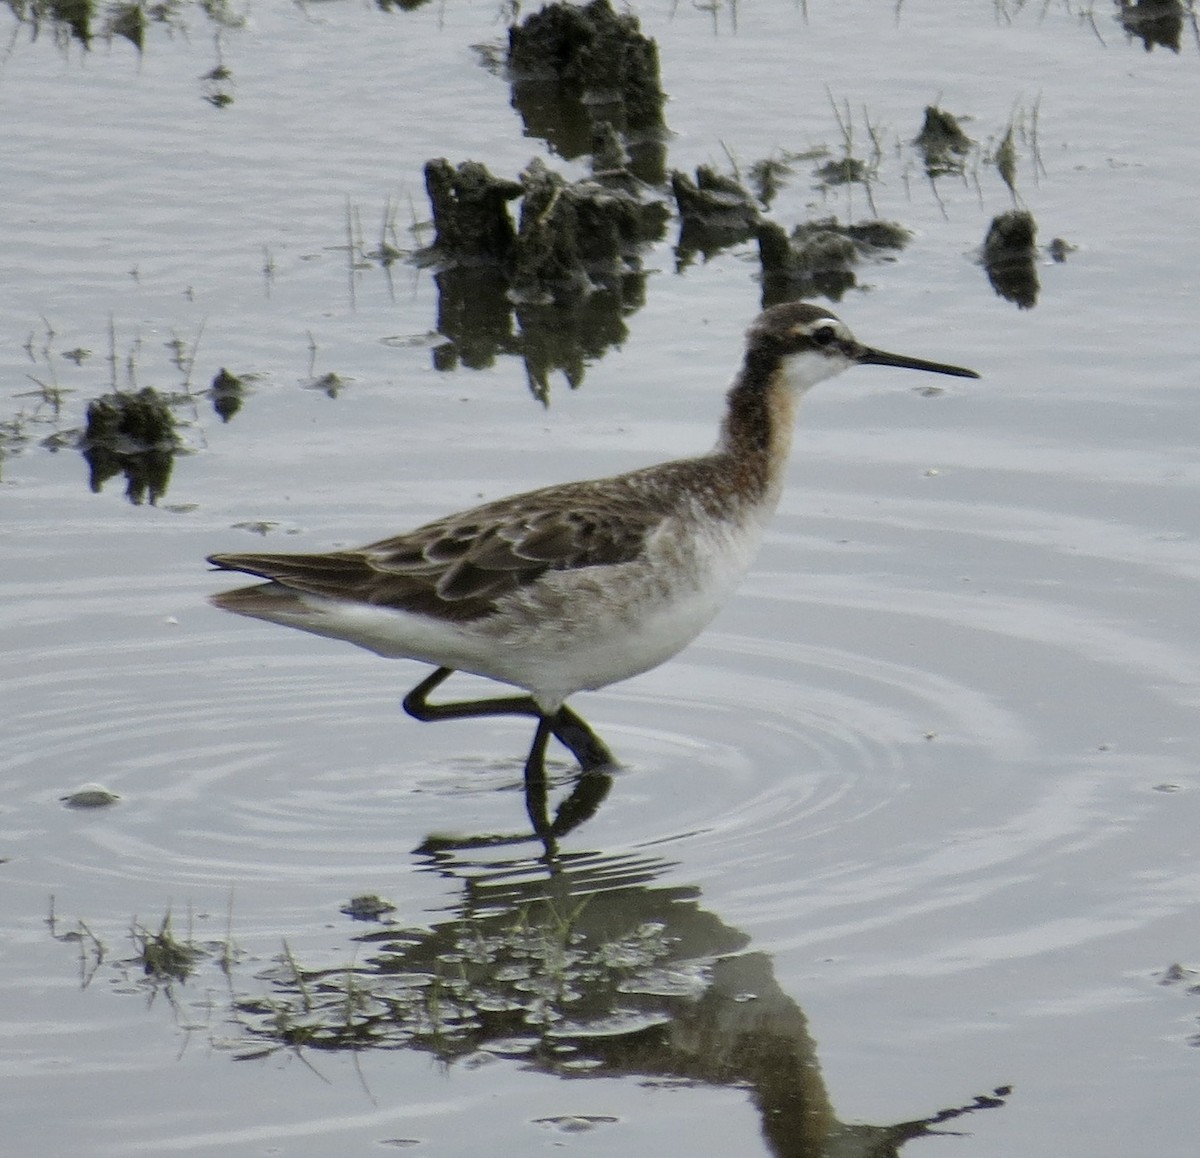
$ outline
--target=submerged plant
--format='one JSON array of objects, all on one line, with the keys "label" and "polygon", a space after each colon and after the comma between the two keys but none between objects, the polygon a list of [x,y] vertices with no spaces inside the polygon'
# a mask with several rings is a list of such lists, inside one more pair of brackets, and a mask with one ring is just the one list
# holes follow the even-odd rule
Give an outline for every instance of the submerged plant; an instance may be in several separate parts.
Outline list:
[{"label": "submerged plant", "polygon": [[189,941],[180,941],[173,932],[170,909],[164,915],[157,931],[148,929],[135,921],[130,931],[145,975],[160,981],[184,981],[192,972],[196,962],[204,956],[204,952]]}]

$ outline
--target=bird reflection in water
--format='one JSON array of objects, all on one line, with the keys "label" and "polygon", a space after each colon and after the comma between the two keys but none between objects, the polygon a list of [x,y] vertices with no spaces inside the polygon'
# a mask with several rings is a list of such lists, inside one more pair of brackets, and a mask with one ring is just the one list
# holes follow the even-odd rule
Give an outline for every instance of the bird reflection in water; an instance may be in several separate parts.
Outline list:
[{"label": "bird reflection in water", "polygon": [[651,858],[582,853],[562,857],[549,867],[540,859],[468,860],[454,853],[417,850],[423,867],[461,890],[453,917],[423,928],[381,927],[360,937],[354,965],[308,969],[294,960],[292,971],[273,977],[270,998],[245,1001],[236,1020],[250,1033],[252,1050],[302,1047],[315,1050],[412,1049],[432,1054],[449,1067],[497,1058],[517,1061],[525,1069],[578,1080],[600,1077],[744,1089],[758,1112],[761,1132],[771,1154],[784,1158],[886,1158],[911,1139],[942,1132],[937,1127],[968,1113],[1005,1104],[1006,1086],[919,1119],[879,1125],[840,1121],[823,1080],[816,1044],[802,1008],[778,986],[770,955],[749,949],[749,937],[700,906],[698,888],[655,882],[675,866]]}]

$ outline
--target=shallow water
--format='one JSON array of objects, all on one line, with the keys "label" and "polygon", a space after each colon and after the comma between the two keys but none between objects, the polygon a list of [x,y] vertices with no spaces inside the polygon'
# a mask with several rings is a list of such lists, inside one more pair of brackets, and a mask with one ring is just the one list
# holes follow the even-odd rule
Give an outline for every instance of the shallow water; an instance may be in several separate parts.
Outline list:
[{"label": "shallow water", "polygon": [[[244,25],[220,28],[188,6],[133,45],[7,18],[0,332],[2,693],[8,740],[0,754],[0,1013],[5,1135],[14,1154],[323,1153],[388,1146],[428,1153],[833,1153],[902,1145],[898,1129],[1012,1085],[1007,1104],[947,1120],[939,1147],[970,1158],[1014,1154],[1193,1153],[1200,969],[1196,706],[1200,695],[1197,403],[1191,359],[1197,38],[1189,16],[1176,51],[1128,37],[1105,4],[841,6],[821,1],[701,11],[653,3],[636,8],[661,57],[671,167],[748,165],[777,149],[842,148],[841,115],[860,154],[880,140],[875,209],[916,232],[896,261],[859,270],[870,287],[833,307],[869,342],[978,368],[980,384],[865,369],[819,388],[805,403],[788,492],[753,573],[710,631],[672,664],[578,702],[624,763],[594,816],[569,835],[553,873],[530,842],[452,845],[526,832],[519,768],[529,729],[517,721],[418,726],[397,704],[421,669],[208,609],[205,554],[224,549],[315,549],[367,540],[488,496],[705,449],[760,290],[750,243],[676,273],[673,234],[646,254],[645,301],[574,391],[552,374],[547,408],[531,396],[521,359],[504,353],[483,369],[435,370],[437,295],[430,271],[369,259],[390,204],[400,248],[415,248],[408,222],[427,217],[420,168],[429,157],[475,158],[505,176],[542,154],[472,46],[502,40],[498,7],[477,3],[394,10],[348,3],[252,8]],[[127,503],[120,477],[94,495],[70,433],[113,383],[193,394],[175,409],[186,446],[157,505]],[[1037,307],[1022,311],[994,294],[973,254],[1012,196],[988,162],[1013,119],[1018,191],[1041,231],[1077,246],[1062,264],[1043,258]],[[981,145],[963,178],[928,183],[909,144],[935,98]],[[868,213],[863,188],[816,191],[803,161],[770,211],[789,228],[807,212]],[[169,914],[175,937],[200,949],[186,981],[146,978],[136,952]],[[224,424],[204,392],[220,367],[252,378],[241,411]],[[391,902],[390,925],[352,921],[340,907],[366,893]],[[66,808],[59,798],[92,781],[121,796],[107,809]],[[558,763],[554,799],[569,791],[570,768]]]}]

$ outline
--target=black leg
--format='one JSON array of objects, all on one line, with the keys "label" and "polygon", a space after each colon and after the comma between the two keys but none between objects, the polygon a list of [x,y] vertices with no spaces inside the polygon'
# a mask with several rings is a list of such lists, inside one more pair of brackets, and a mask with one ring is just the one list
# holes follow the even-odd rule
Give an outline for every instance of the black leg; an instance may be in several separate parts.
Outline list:
[{"label": "black leg", "polygon": [[524,772],[526,810],[535,834],[546,846],[547,855],[552,855],[554,850],[551,846],[552,834],[547,812],[547,784],[545,772],[545,754],[551,732],[549,720],[545,717],[539,717],[531,747],[526,762]]},{"label": "black leg", "polygon": [[[438,668],[409,693],[402,702],[406,711],[418,720],[429,721],[511,714],[534,716],[538,721],[524,768],[525,807],[535,835],[542,841],[547,859],[557,855],[557,841],[593,815],[607,795],[613,781],[609,771],[616,763],[607,747],[576,712],[564,706],[552,716],[545,716],[531,696],[499,697],[485,700],[431,705],[426,698],[452,674],[452,668]],[[561,802],[551,823],[548,812],[545,755],[550,735],[555,736],[576,758],[582,771],[569,795]],[[456,842],[447,847],[460,848],[510,843],[512,839],[491,837],[464,844]],[[426,841],[424,851],[436,851],[435,841]]]},{"label": "black leg", "polygon": [[[453,669],[440,667],[408,693],[403,702],[404,711],[423,722],[504,715],[520,715],[531,716],[546,723],[548,734],[554,735],[572,754],[585,772],[615,766],[615,760],[607,747],[576,712],[564,705],[552,716],[546,717],[532,696],[515,696],[435,704],[429,703],[427,697],[452,674]],[[544,736],[541,745],[543,756],[547,740]],[[535,753],[531,748],[530,761]]]},{"label": "black leg", "polygon": [[576,758],[585,773],[616,766],[616,762],[609,749],[578,714],[564,705],[550,720],[550,727],[553,734]]},{"label": "black leg", "polygon": [[454,669],[440,667],[410,691],[403,701],[404,710],[413,717],[424,722],[511,714],[541,717],[542,713],[531,696],[499,697],[485,700],[431,704],[426,697],[439,686],[452,674]]}]

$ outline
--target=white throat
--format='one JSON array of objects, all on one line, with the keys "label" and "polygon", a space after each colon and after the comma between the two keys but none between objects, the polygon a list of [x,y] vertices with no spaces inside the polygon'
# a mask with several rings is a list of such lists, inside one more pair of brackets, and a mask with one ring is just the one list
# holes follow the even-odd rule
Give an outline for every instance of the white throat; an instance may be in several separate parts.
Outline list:
[{"label": "white throat", "polygon": [[839,374],[854,364],[852,360],[841,354],[818,350],[809,350],[789,356],[784,360],[781,368],[784,379],[797,397],[803,396],[813,386],[826,379]]}]

